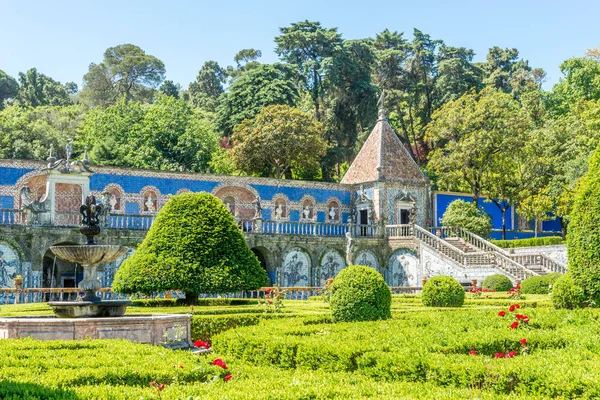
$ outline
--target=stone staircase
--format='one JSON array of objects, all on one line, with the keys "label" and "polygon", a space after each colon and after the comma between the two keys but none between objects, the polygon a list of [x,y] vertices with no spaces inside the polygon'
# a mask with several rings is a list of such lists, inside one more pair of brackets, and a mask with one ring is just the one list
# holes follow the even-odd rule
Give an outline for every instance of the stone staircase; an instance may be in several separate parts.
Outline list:
[{"label": "stone staircase", "polygon": [[566,273],[567,266],[542,254],[513,255],[484,239],[472,233],[459,228],[443,227],[426,229],[416,225],[394,226],[386,226],[386,234],[389,239],[404,237],[405,238],[412,237],[417,239],[421,244],[430,248],[442,256],[450,259],[464,268],[495,268],[504,272],[515,280],[523,280],[530,276],[538,276],[553,272]]}]

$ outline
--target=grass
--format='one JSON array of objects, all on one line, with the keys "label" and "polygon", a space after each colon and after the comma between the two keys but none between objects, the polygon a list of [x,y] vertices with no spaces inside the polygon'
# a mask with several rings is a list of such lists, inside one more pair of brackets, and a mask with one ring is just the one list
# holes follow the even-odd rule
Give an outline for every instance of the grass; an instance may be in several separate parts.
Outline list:
[{"label": "grass", "polygon": [[[548,295],[528,295],[518,301],[532,321],[527,329],[510,330],[508,319],[498,317],[497,312],[515,302],[502,293],[490,293],[487,297],[472,299],[469,293],[464,307],[457,309],[425,308],[416,295],[393,295],[391,320],[365,323],[331,324],[327,304],[317,299],[309,301],[286,301],[283,315],[264,315],[259,305],[178,307],[129,307],[127,313],[193,313],[195,319],[210,322],[220,319],[251,318],[256,319],[251,326],[237,326],[210,337],[216,353],[206,356],[119,341],[42,342],[29,339],[0,341],[0,398],[65,399],[158,399],[157,391],[149,386],[150,381],[165,383],[166,387],[160,394],[163,399],[194,398],[244,399],[417,398],[429,399],[496,398],[595,398],[600,395],[597,383],[600,378],[599,310],[554,311]],[[35,315],[51,314],[51,309],[45,304],[0,305],[0,316]],[[509,359],[493,359],[493,353],[520,349],[519,339],[528,338],[528,354]],[[224,359],[233,377],[228,383],[222,380],[223,371],[209,363],[218,356]],[[477,350],[478,357],[468,355],[471,349]]]}]

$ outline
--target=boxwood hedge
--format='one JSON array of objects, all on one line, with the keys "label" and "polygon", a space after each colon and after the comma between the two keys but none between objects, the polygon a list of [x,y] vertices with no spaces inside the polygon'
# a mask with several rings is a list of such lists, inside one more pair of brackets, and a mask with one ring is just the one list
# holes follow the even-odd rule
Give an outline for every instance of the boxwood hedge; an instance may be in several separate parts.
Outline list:
[{"label": "boxwood hedge", "polygon": [[449,276],[435,276],[427,281],[423,288],[421,297],[424,305],[435,307],[460,307],[463,305],[465,298],[465,291],[461,284],[455,279]]},{"label": "boxwood hedge", "polygon": [[482,288],[493,289],[498,292],[505,292],[510,290],[513,286],[512,282],[506,275],[500,274],[493,274],[486,277],[482,284]]}]

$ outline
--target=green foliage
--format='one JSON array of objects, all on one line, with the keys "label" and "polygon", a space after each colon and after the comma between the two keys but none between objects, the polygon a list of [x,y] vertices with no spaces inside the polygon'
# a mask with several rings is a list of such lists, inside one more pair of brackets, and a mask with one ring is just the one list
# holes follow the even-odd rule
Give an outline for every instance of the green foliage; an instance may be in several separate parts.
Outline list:
[{"label": "green foliage", "polygon": [[586,306],[587,300],[580,288],[575,285],[570,273],[566,273],[554,282],[552,288],[552,292],[551,299],[555,309],[577,309]]},{"label": "green foliage", "polygon": [[316,121],[309,115],[297,109],[283,105],[273,105],[264,108],[253,120],[246,120],[236,127],[233,139],[234,146],[230,154],[234,167],[245,172],[258,174],[273,170],[273,175],[280,179],[289,174],[294,169],[305,170],[318,167],[319,158],[324,155],[327,147],[324,138],[324,128],[322,124]]},{"label": "green foliage", "polygon": [[153,104],[146,106],[134,101],[126,102],[124,97],[114,105],[104,108],[93,108],[79,127],[81,133],[78,137],[78,142],[91,148],[90,157],[95,164],[167,170],[206,171],[213,154],[219,149],[218,137],[206,115],[199,111],[195,111],[184,100],[158,93]]},{"label": "green foliage", "polygon": [[[142,299],[132,300],[132,304],[131,307],[178,307],[187,305],[185,299],[177,298],[154,298],[152,299]],[[212,306],[228,306],[245,305],[258,304],[258,300],[231,298],[203,298],[198,300],[194,307],[203,306],[209,307]]]},{"label": "green foliage", "polygon": [[520,292],[524,294],[547,294],[550,292],[548,279],[546,279],[546,276],[532,276],[522,281],[520,288]]},{"label": "green foliage", "polygon": [[158,90],[164,95],[173,97],[177,99],[179,99],[179,97],[181,89],[179,84],[174,84],[174,82],[170,80],[165,80],[161,85]]},{"label": "green foliage", "polygon": [[212,341],[213,336],[231,329],[244,326],[250,326],[258,324],[262,317],[259,315],[211,315],[209,316],[193,316],[191,323],[191,339],[193,340]]},{"label": "green foliage", "polygon": [[16,103],[25,107],[52,106],[64,106],[72,104],[65,87],[58,82],[47,76],[37,72],[36,68],[32,68],[25,73],[19,73],[19,89],[15,98]]},{"label": "green foliage", "polygon": [[478,209],[476,205],[470,202],[466,202],[462,200],[454,200],[448,207],[444,213],[441,221],[443,226],[462,228],[467,231],[485,238],[489,237],[492,228],[491,217],[481,209]]},{"label": "green foliage", "polygon": [[124,262],[117,272],[113,285],[115,291],[123,293],[148,293],[172,290],[180,290],[186,293],[186,298],[191,302],[197,299],[199,293],[225,293],[243,290],[257,289],[268,284],[268,278],[255,256],[247,246],[242,233],[236,225],[232,216],[219,199],[208,193],[184,193],[171,198],[158,213],[156,219],[142,243],[134,254]]},{"label": "green foliage", "polygon": [[262,64],[243,73],[231,83],[226,94],[221,98],[216,114],[216,124],[223,136],[231,136],[236,126],[246,119],[250,119],[257,115],[265,106],[276,104],[294,106],[299,96],[297,87],[293,78],[294,72],[291,67],[283,64],[276,63],[272,65]]},{"label": "green foliage", "polygon": [[[68,140],[76,137],[78,127],[85,116],[86,110],[81,106],[69,106],[65,107],[51,106],[30,107],[26,108],[13,105],[0,111],[0,158],[32,159],[41,160],[47,158],[50,146],[54,147],[54,155],[60,158],[65,158],[65,151],[64,146]],[[76,156],[82,149],[75,145],[74,152]]]},{"label": "green foliage", "polygon": [[335,278],[331,286],[329,301],[334,321],[338,322],[361,321],[369,321],[387,319],[391,317],[390,307],[391,305],[391,292],[381,274],[372,268],[365,266],[361,266],[355,265],[344,268]]},{"label": "green foliage", "polygon": [[19,87],[17,81],[13,78],[4,72],[5,71],[0,70],[0,110],[4,109],[4,104],[6,100],[13,99],[16,95],[18,91]]},{"label": "green foliage", "polygon": [[421,298],[424,305],[431,307],[460,307],[463,305],[465,298],[465,291],[461,284],[455,279],[449,276],[435,276],[427,281],[423,288]]},{"label": "green foliage", "polygon": [[81,97],[83,101],[91,106],[104,106],[112,104],[124,97],[128,100],[147,101],[152,99],[154,93],[153,89],[157,87],[165,78],[165,67],[162,61],[155,57],[147,54],[138,46],[131,44],[123,44],[109,48],[104,53],[103,61],[99,64],[92,63],[89,67],[89,71],[83,76],[84,86],[81,92]]},{"label": "green foliage", "polygon": [[509,248],[530,247],[541,246],[558,245],[566,243],[561,236],[547,236],[545,237],[531,238],[524,239],[502,240],[491,240],[491,243],[501,248]]},{"label": "green foliage", "polygon": [[597,149],[591,157],[588,172],[582,180],[577,191],[569,225],[568,246],[569,271],[575,287],[581,288],[583,294],[589,301],[591,306],[600,307],[600,149]]},{"label": "green foliage", "polygon": [[219,96],[224,92],[223,84],[226,80],[226,72],[221,68],[217,62],[213,61],[207,61],[203,65],[194,82],[190,83],[188,90],[191,102],[194,106],[210,112],[215,112],[218,105]]},{"label": "green foliage", "polygon": [[506,292],[510,290],[513,286],[512,282],[506,275],[500,274],[493,274],[486,277],[483,282],[482,287],[484,288],[493,289],[498,292]]}]

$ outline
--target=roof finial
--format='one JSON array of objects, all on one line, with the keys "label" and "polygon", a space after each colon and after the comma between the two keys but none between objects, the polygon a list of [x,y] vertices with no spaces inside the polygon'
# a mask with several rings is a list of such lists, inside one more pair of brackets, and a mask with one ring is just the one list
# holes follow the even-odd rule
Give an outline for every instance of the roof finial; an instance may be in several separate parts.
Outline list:
[{"label": "roof finial", "polygon": [[383,88],[378,102],[379,110],[379,119],[386,119],[385,106],[385,91]]}]

